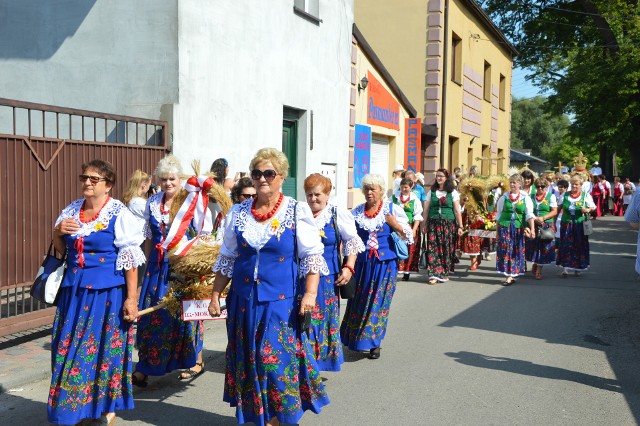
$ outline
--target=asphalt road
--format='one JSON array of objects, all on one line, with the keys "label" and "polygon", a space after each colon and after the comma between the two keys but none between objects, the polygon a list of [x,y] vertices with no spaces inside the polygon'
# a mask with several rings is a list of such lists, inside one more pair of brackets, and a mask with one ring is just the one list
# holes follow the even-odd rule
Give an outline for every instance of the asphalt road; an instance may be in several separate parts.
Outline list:
[{"label": "asphalt road", "polygon": [[[619,218],[606,218],[597,222],[592,240],[592,268],[581,277],[560,278],[559,269],[547,267],[543,270],[544,280],[536,281],[529,275],[510,287],[502,287],[493,262],[484,262],[478,271],[467,272],[468,259],[464,259],[455,279],[443,285],[428,286],[423,276],[399,284],[391,307],[389,327],[379,360],[370,360],[358,353],[348,352],[342,373],[323,373],[331,402],[320,415],[306,414],[301,425],[636,425],[640,417],[640,370],[637,365],[640,352],[640,283],[633,272],[637,233]],[[151,380],[149,388],[136,392],[136,410],[118,413],[118,425],[180,425],[195,424],[236,425],[234,411],[222,402],[225,335],[223,322],[208,321],[205,345],[206,373],[189,383],[180,382],[174,376]],[[0,395],[0,424],[16,426],[46,424],[47,380],[41,380]]]}]

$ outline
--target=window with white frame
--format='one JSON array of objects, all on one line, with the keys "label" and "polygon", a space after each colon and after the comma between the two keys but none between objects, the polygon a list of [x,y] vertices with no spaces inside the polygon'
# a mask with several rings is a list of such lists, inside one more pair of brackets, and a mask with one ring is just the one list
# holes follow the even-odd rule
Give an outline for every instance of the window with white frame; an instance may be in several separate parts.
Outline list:
[{"label": "window with white frame", "polygon": [[319,7],[320,0],[294,0],[294,10],[310,18],[315,18],[314,20],[320,22]]}]

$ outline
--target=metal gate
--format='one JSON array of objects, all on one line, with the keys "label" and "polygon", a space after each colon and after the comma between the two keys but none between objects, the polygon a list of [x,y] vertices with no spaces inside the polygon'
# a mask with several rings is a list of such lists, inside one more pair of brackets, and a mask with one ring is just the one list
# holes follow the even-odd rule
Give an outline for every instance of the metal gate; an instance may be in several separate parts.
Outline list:
[{"label": "metal gate", "polygon": [[123,193],[128,177],[136,168],[151,173],[159,160],[169,151],[166,122],[17,101],[0,98],[0,336],[51,323],[55,310],[29,297],[29,287],[51,240],[53,223],[63,208],[82,195],[77,177],[84,162],[97,158],[111,162],[117,170],[117,182],[111,193],[116,199]]}]

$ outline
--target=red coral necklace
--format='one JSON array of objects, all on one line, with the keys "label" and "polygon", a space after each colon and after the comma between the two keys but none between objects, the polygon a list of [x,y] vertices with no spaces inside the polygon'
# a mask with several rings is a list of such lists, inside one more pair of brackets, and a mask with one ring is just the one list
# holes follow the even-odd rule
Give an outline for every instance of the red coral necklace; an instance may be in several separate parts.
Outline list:
[{"label": "red coral necklace", "polygon": [[410,194],[407,195],[405,200],[403,197],[403,194],[400,194],[400,199],[399,197],[400,202],[404,204],[405,203],[406,203],[411,199]]},{"label": "red coral necklace", "polygon": [[509,198],[512,203],[518,200],[520,196],[520,192],[518,192],[514,197],[512,193],[509,193]]},{"label": "red coral necklace", "polygon": [[365,207],[364,212],[364,213],[367,218],[373,218],[377,216],[381,210],[382,206],[382,201],[380,201],[378,207],[374,213],[373,214],[369,214],[366,209]]},{"label": "red coral necklace", "polygon": [[542,202],[546,197],[546,194],[544,194],[540,197],[539,198],[537,194],[536,195],[535,197],[538,202]]},{"label": "red coral necklace", "polygon": [[79,218],[82,223],[90,223],[96,220],[98,217],[101,211],[111,198],[108,195],[104,203],[91,219],[87,220],[85,220],[84,215],[86,199],[83,203],[79,213]]},{"label": "red coral necklace", "polygon": [[279,207],[284,197],[283,193],[280,193],[278,200],[272,209],[268,212],[264,214],[258,213],[255,208],[257,200],[257,198],[253,200],[251,211],[252,214],[257,221],[260,222],[264,221],[270,218],[275,214]]}]

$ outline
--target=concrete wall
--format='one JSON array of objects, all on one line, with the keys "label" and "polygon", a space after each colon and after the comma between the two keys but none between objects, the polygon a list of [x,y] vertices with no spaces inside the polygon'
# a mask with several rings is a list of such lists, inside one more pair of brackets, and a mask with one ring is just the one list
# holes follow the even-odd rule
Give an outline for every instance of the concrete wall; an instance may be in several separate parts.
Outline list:
[{"label": "concrete wall", "polygon": [[[282,147],[283,106],[307,111],[300,120],[301,132],[299,139],[299,175],[298,196],[302,196],[301,185],[305,175],[319,171],[322,162],[337,163],[337,202],[346,205],[349,126],[351,31],[353,20],[353,0],[320,0],[320,18],[323,22],[315,24],[294,13],[292,1],[263,2],[224,0],[209,2],[181,0],[179,4],[180,100],[174,110],[174,151],[183,161],[198,158],[207,166],[216,158],[224,157],[229,160],[231,172],[247,171],[251,157],[261,147]],[[313,135],[311,131],[311,111],[313,111]],[[313,150],[309,147],[313,137]]]},{"label": "concrete wall", "polygon": [[162,106],[178,101],[177,0],[158,1],[152,0],[62,0],[54,2],[30,0],[0,2],[0,97],[155,119],[167,119],[170,109]]}]

